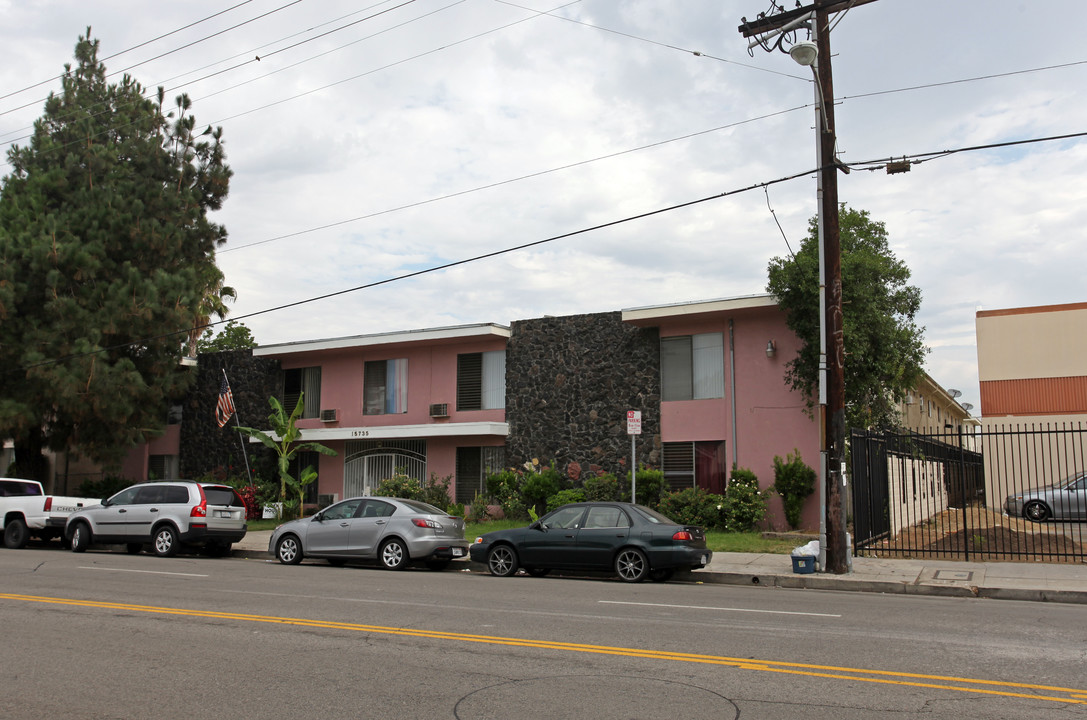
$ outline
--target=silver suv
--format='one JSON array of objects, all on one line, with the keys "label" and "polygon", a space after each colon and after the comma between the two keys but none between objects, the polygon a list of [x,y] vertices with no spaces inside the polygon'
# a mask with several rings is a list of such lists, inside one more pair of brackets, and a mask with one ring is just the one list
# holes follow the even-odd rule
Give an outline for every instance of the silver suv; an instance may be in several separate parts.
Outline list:
[{"label": "silver suv", "polygon": [[70,514],[65,527],[65,536],[74,552],[83,552],[92,544],[124,544],[130,554],[139,553],[145,544],[151,544],[155,554],[162,557],[174,556],[184,545],[203,546],[211,555],[229,554],[231,544],[240,540],[246,535],[246,506],[234,488],[219,484],[176,480],[133,485],[102,501],[101,505],[82,508]]}]

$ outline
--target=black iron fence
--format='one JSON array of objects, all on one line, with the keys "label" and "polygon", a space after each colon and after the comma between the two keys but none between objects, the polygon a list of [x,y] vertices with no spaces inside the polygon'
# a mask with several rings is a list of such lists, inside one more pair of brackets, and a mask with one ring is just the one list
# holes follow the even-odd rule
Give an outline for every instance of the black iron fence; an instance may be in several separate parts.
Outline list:
[{"label": "black iron fence", "polygon": [[850,444],[852,479],[852,528],[855,553],[891,557],[929,557],[970,560],[1027,560],[1061,562],[1087,562],[1087,429],[1081,424],[1066,424],[990,427],[974,432],[923,435],[908,433],[853,431]]}]

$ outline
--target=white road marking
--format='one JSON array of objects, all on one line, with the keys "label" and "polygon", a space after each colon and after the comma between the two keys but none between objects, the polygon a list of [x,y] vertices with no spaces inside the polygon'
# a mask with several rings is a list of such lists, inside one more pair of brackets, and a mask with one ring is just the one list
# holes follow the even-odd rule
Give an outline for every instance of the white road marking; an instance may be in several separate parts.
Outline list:
[{"label": "white road marking", "polygon": [[122,572],[152,574],[181,576],[192,577],[210,577],[206,574],[181,573],[175,572],[156,571],[97,567],[80,566],[78,569],[94,570],[99,571]]},{"label": "white road marking", "polygon": [[839,614],[831,614],[807,612],[762,610],[758,609],[724,607],[702,606],[694,606],[667,604],[614,601],[603,600],[598,602],[602,604],[624,605],[667,608],[694,610],[711,610],[729,612],[741,612],[767,614],[792,615],[837,618],[843,617]]}]

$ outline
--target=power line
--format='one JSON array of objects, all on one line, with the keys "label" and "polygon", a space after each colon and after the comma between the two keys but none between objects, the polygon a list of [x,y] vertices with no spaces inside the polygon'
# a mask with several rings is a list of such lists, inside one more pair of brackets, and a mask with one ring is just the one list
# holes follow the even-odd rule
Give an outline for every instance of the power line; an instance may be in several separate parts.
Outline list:
[{"label": "power line", "polygon": [[646,38],[629,33],[615,30],[601,26],[595,25],[571,18],[554,14],[555,10],[540,11],[505,0],[496,0],[497,2],[541,15],[546,15],[557,19],[591,28],[599,31],[609,33],[693,55],[699,57],[704,57],[725,63],[737,65],[746,68],[806,81],[811,81],[805,77],[778,71],[714,56],[704,52],[685,48]]},{"label": "power line", "polygon": [[[258,316],[280,311],[347,294],[449,269],[455,267],[496,257],[538,246],[666,213],[807,176],[819,170],[815,168],[772,180],[653,210],[538,240],[427,268],[337,291],[214,322],[210,322],[195,329],[202,331],[229,322],[236,322]],[[104,353],[174,337],[188,336],[194,328],[189,328],[85,352],[72,354],[56,359],[43,361],[20,367],[19,371],[28,371],[35,368],[53,365],[75,359]]]},{"label": "power line", "polygon": [[[303,1],[301,0],[293,0],[291,2],[238,24],[186,44],[129,66],[125,68],[108,73],[106,77],[112,77],[118,74],[123,73],[151,62],[196,45],[273,14]],[[36,105],[48,99],[42,98],[20,106],[0,112],[0,116]]]},{"label": "power line", "polygon": [[[765,181],[686,202],[664,207],[577,230],[463,259],[341,290],[206,324],[196,329],[203,330],[230,322],[235,322],[304,305],[315,302],[420,276],[554,242],[560,240],[635,221],[761,188],[765,188],[819,172],[825,168],[815,168],[782,177],[775,180]],[[35,368],[53,365],[70,360],[122,349],[127,347],[175,337],[188,336],[194,328],[189,328],[82,353],[78,353],[19,367],[18,371],[28,371]],[[1087,137],[1087,132],[974,146],[902,156],[906,158],[926,158],[931,159],[957,153],[983,150],[1011,146]],[[870,169],[859,167],[885,161],[870,161],[849,165],[861,169]]]},{"label": "power line", "polygon": [[370,213],[245,244],[237,245],[217,251],[221,254],[249,248],[280,240],[301,236],[306,234],[429,204],[561,171],[637,152],[696,137],[812,107],[809,104],[731,123],[706,130],[699,131],[637,147],[595,157],[471,188]]},{"label": "power line", "polygon": [[[236,9],[253,1],[254,0],[245,0],[233,6],[173,30],[101,59],[103,62],[122,55],[195,26]],[[63,74],[36,83],[23,88],[0,96],[0,101],[7,98],[63,78]]]}]

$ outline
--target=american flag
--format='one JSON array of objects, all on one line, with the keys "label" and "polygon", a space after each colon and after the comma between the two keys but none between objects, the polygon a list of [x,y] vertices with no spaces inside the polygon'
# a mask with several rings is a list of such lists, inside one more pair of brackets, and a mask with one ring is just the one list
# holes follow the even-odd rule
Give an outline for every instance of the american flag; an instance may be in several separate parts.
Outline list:
[{"label": "american flag", "polygon": [[235,413],[235,409],[231,390],[224,370],[216,410],[216,417],[219,427],[223,427]]}]

